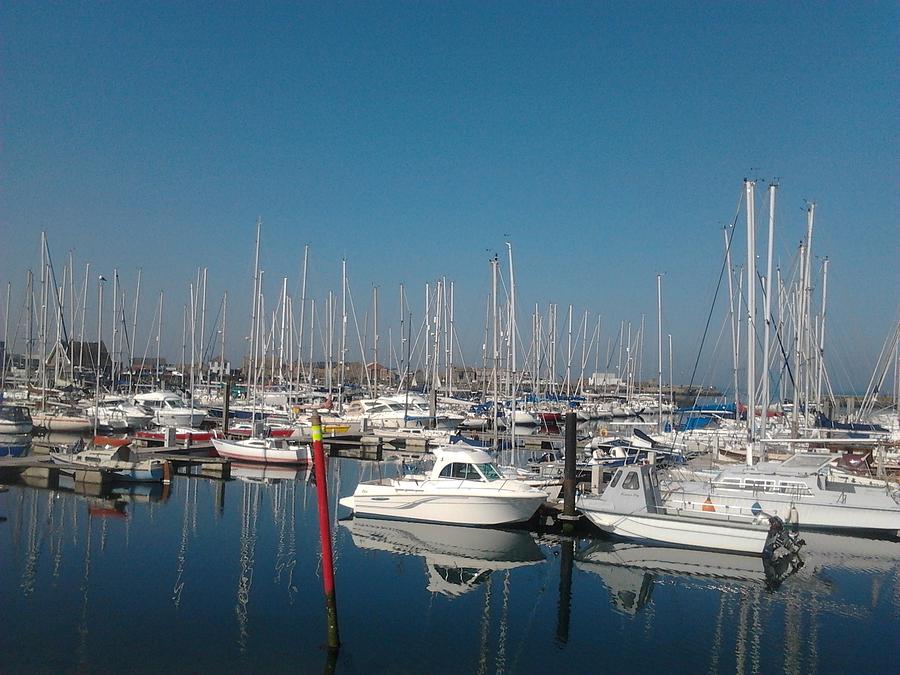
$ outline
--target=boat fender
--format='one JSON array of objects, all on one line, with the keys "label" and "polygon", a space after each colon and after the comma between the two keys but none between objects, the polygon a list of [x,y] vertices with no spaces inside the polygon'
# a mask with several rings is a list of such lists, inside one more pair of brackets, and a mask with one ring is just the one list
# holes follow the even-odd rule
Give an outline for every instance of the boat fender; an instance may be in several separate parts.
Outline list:
[{"label": "boat fender", "polygon": [[163,467],[163,482],[166,484],[172,483],[171,482],[173,470],[172,469],[172,464],[170,460],[165,460]]},{"label": "boat fender", "polygon": [[790,509],[788,518],[788,522],[795,526],[799,524],[799,516],[795,506],[792,504]]},{"label": "boat fender", "polygon": [[607,437],[609,432],[607,427],[602,427],[599,432],[602,437]]},{"label": "boat fender", "polygon": [[710,497],[707,497],[702,507],[702,511],[707,512],[714,512],[716,511],[715,507],[712,502]]}]

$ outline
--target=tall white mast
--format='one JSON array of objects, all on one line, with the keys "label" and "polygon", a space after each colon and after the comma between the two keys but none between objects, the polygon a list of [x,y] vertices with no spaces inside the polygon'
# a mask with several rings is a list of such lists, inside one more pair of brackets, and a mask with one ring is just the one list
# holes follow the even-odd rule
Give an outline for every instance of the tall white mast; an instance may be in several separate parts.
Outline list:
[{"label": "tall white mast", "polygon": [[346,267],[346,259],[342,259],[342,283],[341,324],[340,354],[339,365],[339,393],[340,391],[339,411],[343,411],[343,404],[345,380],[346,339],[347,319],[346,308],[347,290]]},{"label": "tall white mast", "polygon": [[97,435],[98,421],[98,412],[100,393],[100,386],[102,370],[102,363],[100,346],[102,341],[102,319],[103,297],[103,284],[106,280],[102,275],[98,277],[98,324],[97,347],[96,369],[95,376],[95,392],[94,409],[93,432],[95,437]]},{"label": "tall white mast", "polygon": [[516,412],[518,379],[517,374],[517,352],[516,348],[517,334],[515,287],[515,282],[512,247],[510,242],[506,242],[508,250],[508,255],[510,286],[510,310],[509,331],[511,343],[511,413],[510,428],[512,453],[516,452],[517,447],[516,436]]},{"label": "tall white mast", "polygon": [[760,438],[763,442],[762,453],[764,457],[766,453],[765,440],[767,436],[767,421],[771,398],[770,385],[770,351],[772,278],[775,216],[775,203],[777,184],[769,184],[769,209],[766,277],[765,276],[763,363],[762,372],[762,415],[760,421]]},{"label": "tall white mast", "polygon": [[[305,245],[304,249],[303,270],[302,274],[301,291],[300,319],[298,341],[298,363],[297,380],[299,383],[301,374],[304,332],[306,299],[307,279],[307,270],[309,245]],[[310,331],[310,341],[314,341],[312,328]]]},{"label": "tall white mast", "polygon": [[821,411],[821,392],[824,374],[824,354],[825,332],[827,301],[827,282],[829,259],[826,257],[823,262],[823,280],[822,301],[819,340],[817,349],[818,361],[818,368],[816,390],[816,401],[817,411]]},{"label": "tall white mast", "polygon": [[377,398],[379,385],[378,376],[378,343],[379,339],[378,328],[378,287],[373,285],[373,346],[374,392],[374,397]]},{"label": "tall white mast", "polygon": [[132,332],[129,349],[129,394],[133,394],[135,389],[134,384],[134,351],[137,338],[136,333],[138,311],[142,276],[142,268],[138,268],[138,272],[135,297],[133,309]]},{"label": "tall white mast", "polygon": [[661,313],[661,274],[657,274],[657,286],[658,306],[657,310],[658,342],[658,410],[658,431],[662,432],[662,413],[663,409],[662,404],[662,336]]},{"label": "tall white mast", "polygon": [[747,341],[747,434],[746,464],[753,466],[753,454],[756,437],[756,407],[755,374],[755,299],[756,277],[755,228],[755,181],[745,181],[747,220],[747,301],[748,308]]},{"label": "tall white mast", "polygon": [[731,243],[728,228],[723,229],[726,254],[726,264],[728,276],[729,302],[729,315],[731,327],[732,345],[732,381],[736,420],[739,420],[739,403],[740,399],[738,381],[738,330],[735,307],[735,296],[733,286],[733,273],[731,255]]}]

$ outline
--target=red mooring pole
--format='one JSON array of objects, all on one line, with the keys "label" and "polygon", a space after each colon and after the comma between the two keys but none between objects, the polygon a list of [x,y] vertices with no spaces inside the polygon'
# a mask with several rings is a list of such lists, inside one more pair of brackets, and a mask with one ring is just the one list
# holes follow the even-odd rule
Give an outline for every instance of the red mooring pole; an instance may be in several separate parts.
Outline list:
[{"label": "red mooring pole", "polygon": [[326,604],[328,631],[328,650],[337,651],[340,645],[336,599],[333,560],[327,490],[325,456],[322,440],[321,420],[318,414],[314,412],[311,417],[311,427],[313,456],[317,493],[320,536],[322,555],[323,584]]}]

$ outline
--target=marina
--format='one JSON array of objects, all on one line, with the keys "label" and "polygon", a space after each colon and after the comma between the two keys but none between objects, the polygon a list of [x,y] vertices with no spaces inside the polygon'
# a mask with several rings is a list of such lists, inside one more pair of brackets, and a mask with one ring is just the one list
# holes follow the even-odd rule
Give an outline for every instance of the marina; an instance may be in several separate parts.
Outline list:
[{"label": "marina", "polygon": [[[783,579],[759,558],[626,544],[595,534],[572,537],[526,529],[498,530],[349,518],[336,502],[351,493],[368,463],[341,458],[328,463],[342,648],[334,664],[328,665],[314,486],[308,469],[243,465],[227,482],[177,474],[170,486],[132,486],[91,497],[63,487],[51,490],[13,484],[0,497],[0,589],[10,621],[1,637],[5,672],[92,670],[181,671],[190,652],[190,670],[237,672],[285,669],[314,673],[330,667],[346,672],[495,670],[531,673],[559,667],[592,670],[616,653],[632,653],[632,670],[814,671],[820,669],[859,670],[862,658],[868,672],[890,672],[892,650],[875,646],[862,652],[828,636],[854,633],[889,635],[900,611],[900,542],[815,533],[801,554],[804,565]],[[433,639],[453,626],[453,638]],[[668,639],[678,641],[667,650],[657,648]],[[196,649],[198,644],[215,644],[217,649]]]},{"label": "marina", "polygon": [[900,628],[900,324],[896,171],[897,7],[879,0],[866,3],[358,3],[72,3],[1,4],[0,389],[0,675],[44,673],[711,673],[894,673]]}]

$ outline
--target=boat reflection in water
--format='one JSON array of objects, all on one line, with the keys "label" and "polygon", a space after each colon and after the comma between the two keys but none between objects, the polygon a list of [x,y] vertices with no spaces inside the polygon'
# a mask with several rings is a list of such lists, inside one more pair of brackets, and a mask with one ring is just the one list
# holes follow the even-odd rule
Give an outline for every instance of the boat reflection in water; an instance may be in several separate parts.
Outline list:
[{"label": "boat reflection in water", "polygon": [[299,479],[305,479],[308,474],[307,467],[303,465],[269,464],[234,462],[231,465],[231,477],[246,482],[254,482],[272,484],[284,481],[295,481]]},{"label": "boat reflection in water", "polygon": [[339,523],[350,532],[354,544],[357,548],[422,557],[425,562],[429,591],[452,597],[460,596],[484,583],[494,571],[506,570],[543,563],[546,559],[530,533],[523,531],[459,526],[356,517]]},{"label": "boat reflection in water", "polygon": [[625,541],[597,539],[579,549],[575,556],[576,568],[598,575],[611,594],[612,603],[616,609],[630,613],[638,611],[649,601],[655,578],[659,575],[703,578],[714,581],[742,582],[771,590],[777,589],[785,579],[793,574],[803,566],[802,559],[785,557],[776,562],[756,557],[726,553],[674,547],[646,545]]}]

